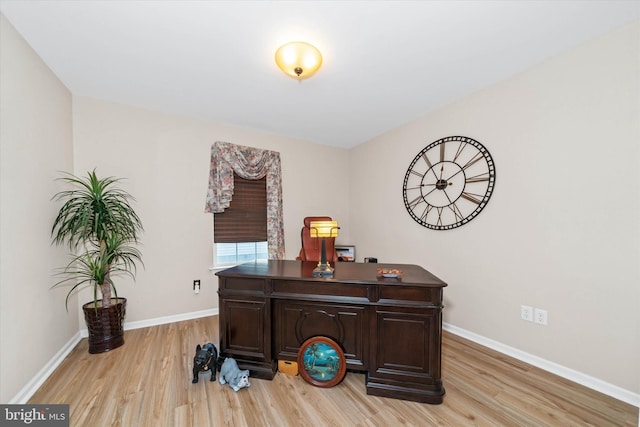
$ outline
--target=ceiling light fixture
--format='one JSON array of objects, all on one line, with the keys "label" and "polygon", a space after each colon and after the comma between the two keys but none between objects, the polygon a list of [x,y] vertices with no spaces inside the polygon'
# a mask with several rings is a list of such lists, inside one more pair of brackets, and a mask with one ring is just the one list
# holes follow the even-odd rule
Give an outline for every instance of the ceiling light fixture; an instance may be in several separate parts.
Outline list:
[{"label": "ceiling light fixture", "polygon": [[283,72],[292,77],[299,79],[304,79],[310,77],[319,69],[322,63],[322,56],[319,50],[310,44],[305,42],[291,42],[285,44],[278,48],[275,54],[275,60],[277,65]]}]

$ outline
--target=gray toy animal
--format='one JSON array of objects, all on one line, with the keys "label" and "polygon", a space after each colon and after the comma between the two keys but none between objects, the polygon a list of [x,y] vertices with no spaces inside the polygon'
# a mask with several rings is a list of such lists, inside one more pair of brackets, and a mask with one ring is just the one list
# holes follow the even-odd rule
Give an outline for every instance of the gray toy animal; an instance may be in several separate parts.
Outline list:
[{"label": "gray toy animal", "polygon": [[249,379],[249,370],[240,370],[235,359],[231,358],[226,358],[221,366],[219,378],[219,383],[223,385],[227,383],[236,392],[240,390],[241,388],[250,387]]}]

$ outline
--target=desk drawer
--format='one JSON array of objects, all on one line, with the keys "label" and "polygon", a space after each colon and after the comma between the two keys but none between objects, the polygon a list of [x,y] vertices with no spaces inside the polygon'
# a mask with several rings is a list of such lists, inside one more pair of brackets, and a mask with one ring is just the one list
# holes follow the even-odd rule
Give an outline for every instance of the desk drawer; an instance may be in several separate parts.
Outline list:
[{"label": "desk drawer", "polygon": [[393,305],[417,305],[425,305],[423,304],[438,306],[442,304],[443,292],[442,287],[425,287],[407,286],[400,284],[384,285],[379,286],[379,304],[384,305],[390,304]]},{"label": "desk drawer", "polygon": [[308,295],[337,297],[360,298],[368,299],[368,285],[350,284],[343,283],[302,281],[284,280],[273,280],[273,293],[289,295]]},{"label": "desk drawer", "polygon": [[265,293],[265,285],[266,281],[264,279],[260,279],[237,277],[221,277],[219,280],[219,292],[240,292]]}]

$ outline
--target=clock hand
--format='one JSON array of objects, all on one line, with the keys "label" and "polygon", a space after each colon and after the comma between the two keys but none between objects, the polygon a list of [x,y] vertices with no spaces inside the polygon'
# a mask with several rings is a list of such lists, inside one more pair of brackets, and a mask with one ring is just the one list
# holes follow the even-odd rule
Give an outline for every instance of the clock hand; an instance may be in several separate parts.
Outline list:
[{"label": "clock hand", "polygon": [[413,187],[407,187],[406,190],[414,190],[419,189],[423,187],[430,186],[434,186],[437,184],[426,184],[422,183],[418,185]]},{"label": "clock hand", "polygon": [[430,170],[436,179],[437,181],[438,177],[433,167],[432,167],[428,170]]},{"label": "clock hand", "polygon": [[427,196],[436,190],[435,186],[433,189],[432,189],[427,193],[422,197],[425,197]]},{"label": "clock hand", "polygon": [[455,173],[449,177],[448,176],[447,181],[449,181],[454,177],[463,171],[463,169],[458,170],[456,173]]},{"label": "clock hand", "polygon": [[450,177],[449,176],[449,180],[461,172],[465,170],[479,161],[483,158],[482,152],[478,152],[465,164],[462,166],[460,166],[461,169]]}]

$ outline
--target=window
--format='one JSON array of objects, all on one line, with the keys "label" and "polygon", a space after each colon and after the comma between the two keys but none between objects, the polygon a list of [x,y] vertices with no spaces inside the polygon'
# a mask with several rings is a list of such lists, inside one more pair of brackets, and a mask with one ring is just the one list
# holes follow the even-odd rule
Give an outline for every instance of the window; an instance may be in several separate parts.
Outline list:
[{"label": "window", "polygon": [[259,261],[266,261],[268,258],[268,245],[266,241],[260,242],[225,243],[214,244],[214,268],[228,267],[246,262]]},{"label": "window", "polygon": [[272,151],[217,141],[211,146],[211,159],[206,197],[205,212],[214,214],[223,213],[228,209],[233,198],[235,187],[233,177],[235,173],[247,178],[257,180],[261,177],[265,177],[265,196],[268,201],[264,217],[265,232],[266,237],[243,240],[249,242],[268,241],[269,259],[280,260],[285,258],[281,166],[280,153]]},{"label": "window", "polygon": [[229,207],[223,212],[214,214],[214,268],[225,267],[256,260],[268,260],[267,226],[266,178],[254,180],[243,179],[234,173],[234,185],[233,196]]}]

